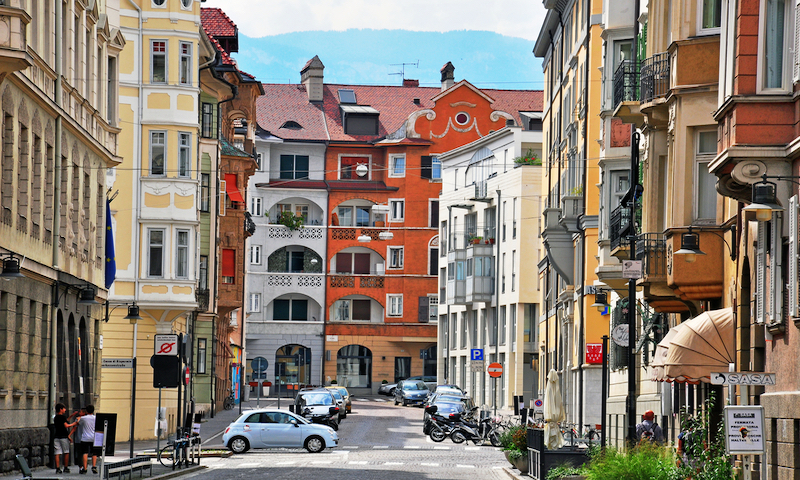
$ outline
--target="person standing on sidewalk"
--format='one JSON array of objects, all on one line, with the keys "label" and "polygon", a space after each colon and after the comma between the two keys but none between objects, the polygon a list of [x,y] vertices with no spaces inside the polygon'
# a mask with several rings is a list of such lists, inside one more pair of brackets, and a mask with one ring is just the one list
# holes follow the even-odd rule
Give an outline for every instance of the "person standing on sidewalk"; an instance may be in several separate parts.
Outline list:
[{"label": "person standing on sidewalk", "polygon": [[80,451],[82,455],[82,467],[80,473],[87,474],[88,457],[91,453],[92,459],[92,470],[93,474],[97,474],[97,470],[96,465],[97,457],[94,453],[94,443],[96,420],[94,413],[94,406],[90,404],[85,407],[86,414],[79,417],[80,443]]},{"label": "person standing on sidewalk", "polygon": [[[71,424],[68,420],[77,414],[77,411],[68,417],[66,415],[66,406],[58,402],[55,407],[56,414],[54,418],[54,451],[56,470],[56,474],[65,473],[70,473],[69,464],[70,442],[69,435],[72,428],[78,424],[77,420]],[[63,456],[63,471],[60,462]]]}]

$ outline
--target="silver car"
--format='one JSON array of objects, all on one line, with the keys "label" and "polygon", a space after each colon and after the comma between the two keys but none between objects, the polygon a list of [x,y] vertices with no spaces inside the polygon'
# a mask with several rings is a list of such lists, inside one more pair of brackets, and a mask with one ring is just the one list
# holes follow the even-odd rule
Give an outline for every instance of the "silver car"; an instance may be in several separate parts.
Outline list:
[{"label": "silver car", "polygon": [[312,453],[320,452],[326,448],[333,448],[338,446],[339,438],[337,433],[331,428],[325,425],[314,424],[302,417],[286,410],[272,409],[261,409],[246,412],[228,426],[224,432],[222,439],[225,446],[235,453],[243,453],[252,448],[303,448]]}]

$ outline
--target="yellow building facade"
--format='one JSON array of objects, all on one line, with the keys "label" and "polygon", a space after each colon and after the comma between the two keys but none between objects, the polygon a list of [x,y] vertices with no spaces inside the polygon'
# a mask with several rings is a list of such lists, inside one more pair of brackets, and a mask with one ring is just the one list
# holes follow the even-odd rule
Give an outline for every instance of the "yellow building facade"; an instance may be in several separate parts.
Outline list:
[{"label": "yellow building facade", "polygon": [[[150,364],[156,334],[188,334],[192,312],[197,308],[198,191],[199,81],[201,62],[210,62],[214,57],[200,28],[200,3],[192,0],[173,1],[124,1],[119,10],[121,30],[127,44],[121,53],[119,79],[120,155],[129,167],[114,169],[109,174],[109,186],[117,196],[112,205],[116,246],[117,279],[110,291],[111,318],[105,328],[106,347],[103,356],[114,358],[135,358],[136,369],[102,369],[102,380],[105,388],[101,398],[103,411],[118,413],[117,439],[153,439],[157,433],[159,390],[153,387],[153,369]],[[180,387],[181,393],[175,388],[162,389],[161,397],[163,437],[179,425],[179,396],[189,392]],[[134,304],[140,308],[141,321],[126,320],[127,307]]]}]

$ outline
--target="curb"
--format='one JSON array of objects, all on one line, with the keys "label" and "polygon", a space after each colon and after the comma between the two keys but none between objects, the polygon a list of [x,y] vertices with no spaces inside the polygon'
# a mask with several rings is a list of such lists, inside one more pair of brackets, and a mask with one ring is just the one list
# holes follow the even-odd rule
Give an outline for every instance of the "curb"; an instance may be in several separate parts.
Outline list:
[{"label": "curb", "polygon": [[206,465],[197,465],[185,468],[177,469],[175,471],[160,475],[149,477],[150,480],[164,480],[179,477],[186,474],[193,473],[200,470],[207,469]]},{"label": "curb", "polygon": [[530,478],[529,476],[521,474],[519,471],[511,467],[503,467],[503,471],[507,474],[509,478],[517,480],[526,480]]}]

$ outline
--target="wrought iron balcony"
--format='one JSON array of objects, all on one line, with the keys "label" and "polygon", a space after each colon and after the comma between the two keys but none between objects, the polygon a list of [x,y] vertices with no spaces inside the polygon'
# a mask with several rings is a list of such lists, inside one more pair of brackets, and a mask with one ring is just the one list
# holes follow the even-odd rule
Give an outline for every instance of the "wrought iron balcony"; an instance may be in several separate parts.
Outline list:
[{"label": "wrought iron balcony", "polygon": [[666,278],[667,270],[667,264],[666,239],[664,235],[660,233],[643,233],[637,237],[636,248],[636,258],[642,260],[642,269],[645,282],[652,281],[654,277],[662,277]]},{"label": "wrought iron balcony", "polygon": [[641,103],[647,103],[652,101],[656,98],[665,96],[668,92],[670,88],[670,55],[666,52],[662,52],[654,55],[644,60],[641,66]]},{"label": "wrought iron balcony", "polygon": [[612,110],[616,109],[620,103],[628,101],[634,101],[638,102],[640,99],[640,63],[629,60],[623,60],[614,72],[613,83],[613,106]]},{"label": "wrought iron balcony", "polygon": [[612,251],[620,246],[623,240],[626,239],[629,234],[628,228],[630,223],[630,207],[619,205],[610,213],[609,234],[610,245]]}]

